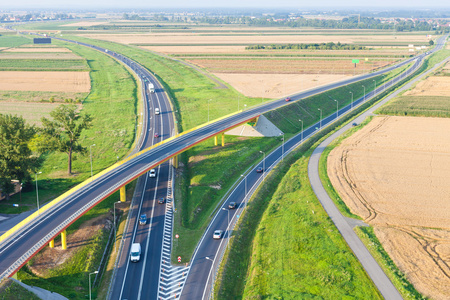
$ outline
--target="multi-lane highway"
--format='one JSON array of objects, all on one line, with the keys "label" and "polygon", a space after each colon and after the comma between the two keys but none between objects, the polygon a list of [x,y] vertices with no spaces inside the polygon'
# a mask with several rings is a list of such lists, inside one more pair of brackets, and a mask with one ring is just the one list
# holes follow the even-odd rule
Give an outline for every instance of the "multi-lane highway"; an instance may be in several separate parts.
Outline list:
[{"label": "multi-lane highway", "polygon": [[[125,184],[137,178],[151,169],[181,152],[200,142],[239,124],[243,123],[267,111],[286,105],[285,101],[281,99],[253,108],[206,125],[198,129],[176,137],[148,151],[142,152],[98,177],[66,197],[56,205],[44,212],[38,217],[3,241],[0,245],[0,277],[8,276],[12,274],[60,232],[71,224],[84,213]],[[137,217],[139,213],[146,212],[148,216],[154,215],[150,223],[143,226],[131,225],[132,230],[127,232],[126,241],[124,245],[123,263],[120,267],[124,275],[121,279],[117,279],[114,286],[121,285],[119,297],[125,299],[126,292],[129,298],[140,297],[144,299],[154,299],[159,285],[154,279],[159,276],[159,270],[155,270],[154,263],[149,262],[155,257],[161,260],[161,251],[162,237],[155,233],[161,224],[166,212],[164,205],[157,205],[153,199],[165,196],[168,192],[158,188],[160,183],[150,181],[150,178],[145,178],[146,184],[143,196],[151,201],[145,201],[136,208],[133,218]],[[416,58],[408,60],[385,70],[357,77],[294,95],[290,98],[294,101],[334,88],[384,73],[415,60],[416,66],[424,55],[420,55]],[[142,140],[143,147],[151,145],[150,138],[157,128],[163,139],[169,137],[171,131],[166,131],[163,127],[168,128],[173,127],[173,123],[155,122],[152,128],[152,120],[156,117],[150,114],[145,118],[146,124],[143,129],[153,133]],[[127,257],[126,253],[129,243],[135,239],[141,241],[144,255],[142,261],[138,264],[124,263]],[[79,43],[114,56],[128,65],[138,74],[150,78],[150,74],[134,62],[123,56],[95,46]],[[184,293],[189,296],[192,290],[202,290],[209,279],[203,280],[199,277],[199,285],[188,280]],[[213,243],[206,247],[213,258],[218,248],[218,243]],[[169,174],[159,170],[158,180],[166,182]],[[193,260],[195,265],[196,258],[205,255],[200,245]],[[226,223],[227,214],[223,213],[214,219]],[[305,137],[315,130],[312,126],[303,133]],[[265,162],[266,166],[270,165],[271,155],[267,155]],[[134,284],[139,283],[139,288],[131,288],[127,282]],[[197,272],[192,267],[189,278]],[[204,241],[210,240],[207,232]],[[202,299],[188,296],[186,299]],[[324,118],[321,123],[325,124],[328,118]],[[211,228],[218,228],[220,224],[211,226]],[[396,84],[394,80],[386,86]],[[166,112],[171,111],[167,105]],[[287,150],[289,142],[285,142]],[[169,117],[166,122],[171,122]],[[113,294],[118,293],[114,289]],[[130,224],[135,223],[133,219]]]}]

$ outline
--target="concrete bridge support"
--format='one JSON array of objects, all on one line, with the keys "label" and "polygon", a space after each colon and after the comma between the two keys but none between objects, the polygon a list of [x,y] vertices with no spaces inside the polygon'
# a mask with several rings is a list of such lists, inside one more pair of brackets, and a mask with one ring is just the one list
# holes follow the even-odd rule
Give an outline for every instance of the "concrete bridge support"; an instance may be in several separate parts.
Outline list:
[{"label": "concrete bridge support", "polygon": [[125,185],[121,187],[120,190],[120,201],[122,202],[126,202],[126,190]]},{"label": "concrete bridge support", "polygon": [[61,232],[61,245],[63,250],[66,250],[67,248],[67,234],[66,230],[65,230]]}]

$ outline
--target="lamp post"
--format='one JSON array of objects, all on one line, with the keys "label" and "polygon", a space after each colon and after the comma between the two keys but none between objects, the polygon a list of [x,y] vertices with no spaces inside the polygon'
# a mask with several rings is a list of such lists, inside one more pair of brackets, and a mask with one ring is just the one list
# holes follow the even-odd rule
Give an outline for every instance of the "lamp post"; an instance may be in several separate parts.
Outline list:
[{"label": "lamp post", "polygon": [[98,272],[99,271],[95,271],[89,274],[89,299],[92,300],[91,289],[91,275],[93,274],[97,274]]},{"label": "lamp post", "polygon": [[247,106],[247,104],[244,104],[244,110],[243,108],[244,112]]},{"label": "lamp post", "polygon": [[299,121],[300,121],[302,125],[301,134],[301,143],[303,140],[303,122],[300,118]]},{"label": "lamp post", "polygon": [[265,171],[266,173],[265,166],[265,152],[261,151],[258,151],[263,154],[263,181],[265,178]]},{"label": "lamp post", "polygon": [[96,144],[92,144],[94,145],[90,145],[89,150],[90,148],[90,158],[91,172],[91,179],[93,175],[93,170],[92,159],[92,155],[91,150],[92,146],[96,146]]},{"label": "lamp post", "polygon": [[245,183],[245,195],[244,199],[245,207],[247,206],[247,177],[243,175],[245,174],[241,174],[241,177],[244,177]]},{"label": "lamp post", "polygon": [[365,103],[365,86],[363,84],[362,86],[364,89],[364,96],[363,100]]},{"label": "lamp post", "polygon": [[321,122],[322,124],[322,111],[319,107],[318,109],[320,112],[320,116],[319,129],[321,129],[321,124],[322,126]]},{"label": "lamp post", "polygon": [[283,133],[278,134],[283,136],[282,139],[282,160],[284,160],[284,146],[285,135],[284,131]]},{"label": "lamp post", "polygon": [[117,235],[116,228],[116,215],[115,210],[116,212],[115,205],[118,203],[120,203],[120,201],[118,201],[116,202],[113,203],[114,223],[114,231],[115,235],[114,242],[115,249],[115,253],[117,253],[116,239]]},{"label": "lamp post", "polygon": [[376,91],[376,80],[375,79],[373,80],[374,84],[374,90],[373,95],[375,95]]},{"label": "lamp post", "polygon": [[239,110],[240,106],[239,103],[240,105],[239,98],[239,94],[237,95],[238,101],[238,112]]},{"label": "lamp post", "polygon": [[229,212],[230,210],[225,208],[224,206],[222,209],[222,210],[227,211],[228,220],[227,227],[227,249],[228,251],[229,235],[229,226],[230,222],[229,217]]},{"label": "lamp post", "polygon": [[349,94],[350,92],[352,96],[351,101],[351,110],[353,110],[353,92],[350,91]]},{"label": "lamp post", "polygon": [[213,99],[209,99],[208,102],[208,123],[210,120],[210,115],[209,110],[210,112],[210,101]]},{"label": "lamp post", "polygon": [[339,114],[339,103],[336,99],[332,99],[336,102],[337,106],[337,117],[336,118],[340,117],[339,116],[338,112]]},{"label": "lamp post", "polygon": [[41,172],[37,172],[36,174],[35,172],[35,176],[36,190],[37,204],[38,214],[40,214],[39,200],[38,191],[38,182],[37,175],[43,173]]},{"label": "lamp post", "polygon": [[[212,271],[213,279],[212,277],[211,292],[211,299],[214,300],[214,290],[213,292],[215,277],[215,273],[216,272]],[[208,257],[205,257],[205,259],[210,260],[212,264],[211,268],[213,268],[214,262],[213,260]]]}]

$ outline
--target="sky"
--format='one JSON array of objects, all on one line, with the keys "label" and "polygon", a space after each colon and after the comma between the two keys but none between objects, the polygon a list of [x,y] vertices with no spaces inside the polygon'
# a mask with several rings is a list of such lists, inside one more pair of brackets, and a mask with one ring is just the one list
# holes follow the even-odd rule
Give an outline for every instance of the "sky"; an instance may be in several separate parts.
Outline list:
[{"label": "sky", "polygon": [[265,7],[270,8],[302,8],[313,7],[336,8],[340,7],[345,8],[353,7],[358,8],[401,8],[405,9],[418,8],[450,8],[450,0],[431,0],[427,1],[401,0],[378,0],[372,1],[350,0],[275,0],[224,0],[220,1],[216,0],[168,0],[164,1],[148,0],[81,0],[16,0],[12,1],[4,0],[0,0],[0,9],[9,8],[20,8],[24,9],[39,8],[71,8],[75,7],[79,8],[83,7],[90,8],[126,8],[130,9],[137,8],[209,8],[213,7],[244,8],[261,8]]}]

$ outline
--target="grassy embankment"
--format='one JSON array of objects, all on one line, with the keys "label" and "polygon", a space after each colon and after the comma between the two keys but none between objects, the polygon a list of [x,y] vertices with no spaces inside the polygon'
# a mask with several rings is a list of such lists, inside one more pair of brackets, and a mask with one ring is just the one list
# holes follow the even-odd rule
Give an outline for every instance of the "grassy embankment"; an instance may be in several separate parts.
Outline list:
[{"label": "grassy embankment", "polygon": [[[322,221],[321,216],[324,212],[310,188],[306,170],[308,158],[317,140],[334,129],[333,125],[309,140],[277,167],[277,171],[271,173],[269,178],[252,199],[248,209],[242,217],[231,243],[230,253],[225,255],[226,267],[220,271],[219,278],[220,286],[215,286],[220,299],[238,298],[265,295],[287,297],[293,293],[305,293],[304,297],[319,295],[325,298],[341,297],[350,294],[357,298],[380,297],[370,281],[333,226],[328,229],[329,219]],[[356,289],[354,293],[350,292],[357,277],[368,281],[367,291]],[[296,113],[288,115],[288,109],[282,108],[281,114],[286,115],[291,120],[282,124],[286,129],[292,128],[292,122],[298,118]],[[334,257],[329,257],[329,252],[351,257],[351,262],[333,261]],[[349,119],[385,95],[381,95],[345,117]],[[283,176],[295,162],[296,164],[284,178]],[[326,270],[325,274],[315,272],[315,270]],[[334,289],[327,285],[334,280]],[[298,258],[302,258],[301,262],[291,263]],[[335,126],[342,124],[347,121],[341,120]],[[300,276],[289,276],[293,273],[300,274]],[[341,90],[345,90],[344,96],[347,91],[345,86]],[[327,224],[324,231],[323,222]],[[350,278],[347,283],[344,278]],[[324,243],[317,243],[323,239]],[[281,224],[293,224],[287,226]]]},{"label": "grassy embankment", "polygon": [[10,48],[28,44],[32,43],[32,41],[30,38],[22,36],[12,35],[4,35],[0,36],[0,47],[3,48],[3,47]]},{"label": "grassy embankment", "polygon": [[39,300],[40,298],[38,297],[33,293],[22,287],[22,286],[15,282],[10,279],[4,279],[0,284],[0,300]]}]

